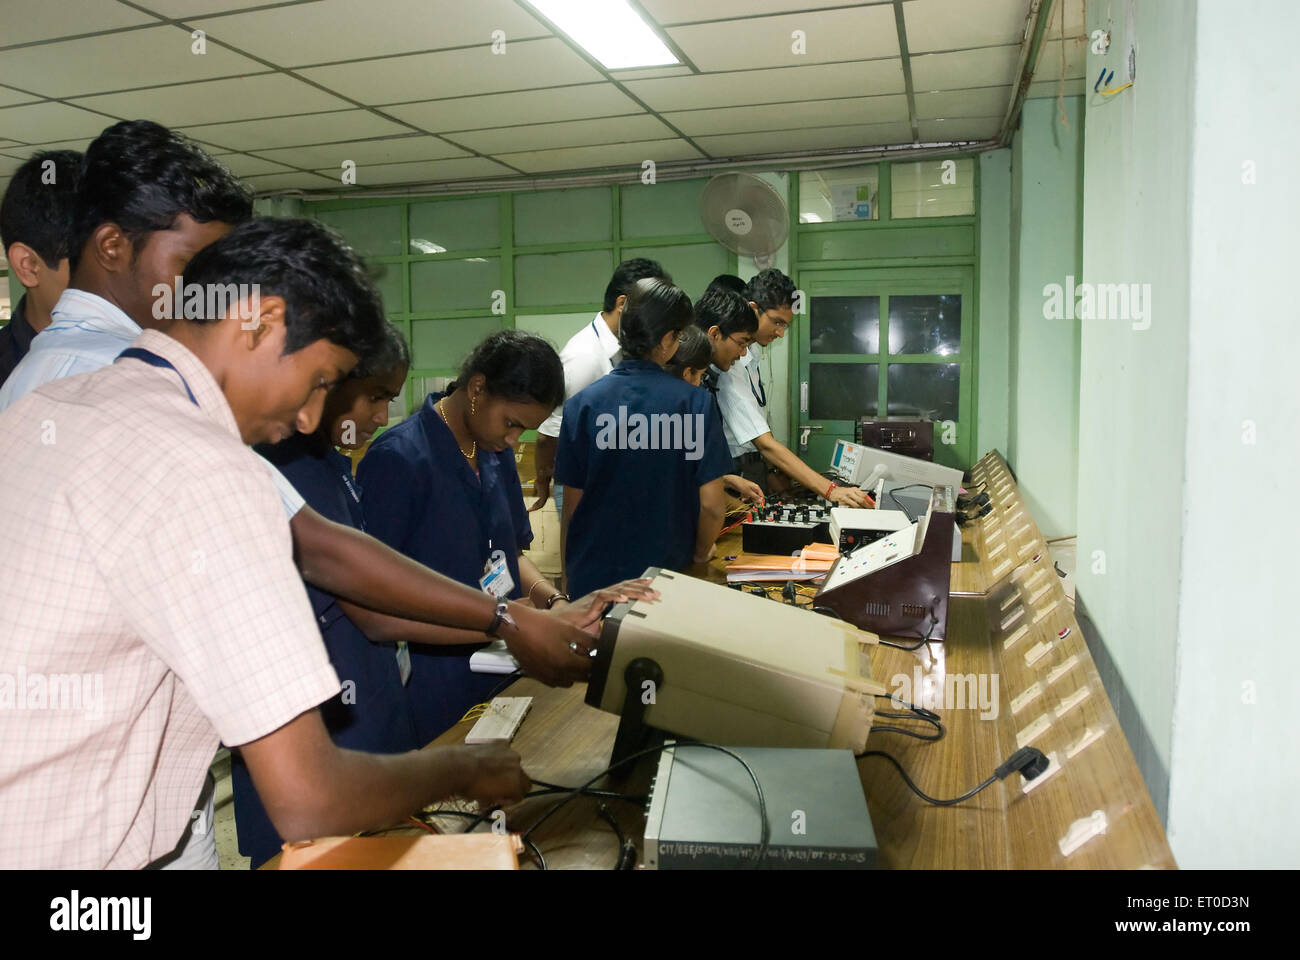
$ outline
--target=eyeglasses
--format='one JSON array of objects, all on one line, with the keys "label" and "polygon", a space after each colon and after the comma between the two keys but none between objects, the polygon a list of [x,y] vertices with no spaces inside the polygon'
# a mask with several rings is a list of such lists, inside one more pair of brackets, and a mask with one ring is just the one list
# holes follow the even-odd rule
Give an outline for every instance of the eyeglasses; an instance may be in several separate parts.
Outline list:
[{"label": "eyeglasses", "polygon": [[780,331],[788,330],[790,323],[781,318],[772,316],[766,311],[760,315],[760,320],[766,319],[772,323]]},{"label": "eyeglasses", "polygon": [[730,335],[725,338],[730,340],[740,346],[742,350],[746,350],[752,344],[753,340],[744,341],[735,339],[735,335]]}]

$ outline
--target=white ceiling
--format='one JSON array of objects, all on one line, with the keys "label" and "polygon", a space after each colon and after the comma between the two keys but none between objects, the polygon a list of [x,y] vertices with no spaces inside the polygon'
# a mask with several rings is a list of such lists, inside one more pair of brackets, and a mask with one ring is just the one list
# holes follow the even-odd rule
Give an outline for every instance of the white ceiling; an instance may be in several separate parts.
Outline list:
[{"label": "white ceiling", "polygon": [[[356,163],[357,188],[540,174],[678,160],[729,158],[939,140],[984,140],[996,136],[1011,96],[1030,0],[639,0],[639,6],[686,59],[676,68],[609,72],[553,32],[520,0],[5,0],[0,50],[0,190],[22,160],[38,149],[85,146],[98,131],[116,120],[145,117],[179,129],[208,147],[259,193],[298,189],[342,191],[342,163]],[[1062,54],[1067,95],[1084,88],[1083,0],[1056,0],[1030,96],[1055,96],[1061,88]],[[193,53],[191,31],[206,32],[206,53]],[[505,31],[505,53],[493,53],[493,31]],[[794,31],[802,31],[806,52],[794,53]]]}]

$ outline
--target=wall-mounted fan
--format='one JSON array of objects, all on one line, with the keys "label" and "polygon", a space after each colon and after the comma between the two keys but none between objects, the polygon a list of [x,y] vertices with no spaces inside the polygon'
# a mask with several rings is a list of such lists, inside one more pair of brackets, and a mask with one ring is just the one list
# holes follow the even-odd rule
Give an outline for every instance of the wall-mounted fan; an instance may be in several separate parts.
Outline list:
[{"label": "wall-mounted fan", "polygon": [[789,228],[789,215],[784,199],[778,191],[760,177],[745,173],[725,173],[713,177],[706,185],[701,198],[701,213],[703,224],[710,235],[721,244],[738,255],[753,258],[760,269],[771,265],[771,259],[787,239]]}]

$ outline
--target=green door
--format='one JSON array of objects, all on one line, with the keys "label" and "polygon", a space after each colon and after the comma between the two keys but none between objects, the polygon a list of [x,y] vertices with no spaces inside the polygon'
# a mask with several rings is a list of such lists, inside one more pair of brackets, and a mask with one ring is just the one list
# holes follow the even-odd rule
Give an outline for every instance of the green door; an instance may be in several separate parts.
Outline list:
[{"label": "green door", "polygon": [[814,470],[827,470],[835,440],[854,440],[854,420],[869,416],[927,416],[935,421],[935,462],[964,469],[972,462],[971,440],[974,430],[973,270],[969,266],[805,271],[797,278],[804,295],[803,312],[796,324],[799,338],[799,386],[792,392],[794,437],[797,452]]}]

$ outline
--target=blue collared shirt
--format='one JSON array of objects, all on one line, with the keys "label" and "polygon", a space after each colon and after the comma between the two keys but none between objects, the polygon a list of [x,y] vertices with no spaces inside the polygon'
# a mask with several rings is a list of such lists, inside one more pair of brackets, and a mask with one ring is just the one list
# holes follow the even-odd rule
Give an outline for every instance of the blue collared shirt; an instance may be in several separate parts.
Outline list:
[{"label": "blue collared shirt", "polygon": [[[488,560],[497,550],[503,554],[515,586],[508,596],[516,599],[522,595],[517,555],[532,542],[533,536],[512,449],[499,453],[479,448],[477,473],[471,467],[435,407],[442,394],[430,394],[419,411],[378,436],[358,467],[358,478],[366,492],[362,505],[368,532],[413,559],[461,583],[477,588]],[[471,673],[468,660],[478,644],[437,646],[413,644],[410,689],[420,741],[427,743],[460,720],[466,710],[478,702],[501,680],[499,676]]]},{"label": "blue collared shirt", "polygon": [[[53,308],[51,324],[32,340],[31,347],[0,389],[0,412],[23,396],[47,382],[97,370],[109,365],[143,332],[137,323],[116,305],[90,292],[68,287]],[[291,518],[305,505],[303,498],[279,471],[267,464],[286,515]]]},{"label": "blue collared shirt", "polygon": [[723,434],[723,427],[710,393],[673,376],[648,360],[626,359],[609,374],[566,402],[556,459],[555,481],[583,491],[567,533],[565,565],[570,595],[577,597],[624,579],[640,576],[651,565],[682,571],[693,562],[699,511],[699,488],[731,472],[732,463]]}]

